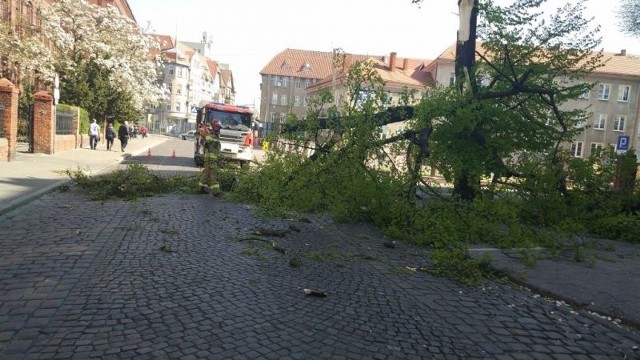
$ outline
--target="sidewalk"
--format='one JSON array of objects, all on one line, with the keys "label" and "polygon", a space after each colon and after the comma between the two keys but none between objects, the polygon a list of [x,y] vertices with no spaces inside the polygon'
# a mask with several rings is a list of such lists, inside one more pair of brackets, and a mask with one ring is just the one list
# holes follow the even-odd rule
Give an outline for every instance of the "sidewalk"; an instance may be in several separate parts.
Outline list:
[{"label": "sidewalk", "polygon": [[129,156],[134,156],[144,153],[149,149],[164,142],[167,138],[162,135],[152,135],[144,139],[138,138],[130,140],[125,152],[121,152],[119,142],[116,138],[113,151],[106,151],[106,142],[102,141],[98,146],[97,150],[92,150],[88,147],[63,151],[50,155],[44,154],[18,153],[12,162],[0,162],[0,214],[4,213],[46,193],[67,182],[70,178],[65,174],[66,170],[81,170],[90,174],[96,174],[109,169],[117,165]]},{"label": "sidewalk", "polygon": [[583,310],[597,314],[606,320],[629,325],[640,329],[640,244],[601,239],[589,239],[575,244],[573,249],[560,253],[550,253],[542,249],[528,251],[538,258],[533,266],[528,266],[523,252],[511,249],[499,249],[475,245],[470,247],[469,252],[471,257],[479,259],[486,255],[490,255],[492,268],[501,272],[517,283],[541,295],[565,302]]}]

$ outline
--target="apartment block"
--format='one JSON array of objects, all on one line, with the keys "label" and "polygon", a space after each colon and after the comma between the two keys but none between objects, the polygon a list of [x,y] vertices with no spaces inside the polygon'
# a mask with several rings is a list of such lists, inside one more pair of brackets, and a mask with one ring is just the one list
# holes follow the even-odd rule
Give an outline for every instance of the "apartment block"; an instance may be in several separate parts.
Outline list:
[{"label": "apartment block", "polygon": [[[261,117],[259,134],[261,138],[273,129],[274,125],[284,121],[286,114],[291,113],[303,119],[307,111],[307,94],[306,89],[320,81],[334,74],[337,70],[333,64],[334,52],[326,52],[296,49],[285,49],[272,58],[266,66],[260,71],[261,79],[261,92],[260,111]],[[370,56],[364,55],[352,55],[355,60],[366,60]]]},{"label": "apartment block", "polygon": [[150,56],[160,56],[163,63],[162,75],[159,81],[166,91],[164,100],[155,108],[150,110],[152,130],[178,133],[194,129],[196,124],[196,108],[200,107],[203,102],[216,102],[233,104],[235,100],[235,90],[233,84],[233,75],[228,65],[219,63],[205,56],[206,42],[199,43],[181,42],[167,35],[153,35],[159,46],[152,52]]},{"label": "apartment block", "polygon": [[[603,59],[604,65],[590,74],[584,81],[595,84],[593,88],[578,99],[569,102],[564,105],[569,108],[587,109],[589,115],[580,126],[584,128],[572,144],[565,144],[566,148],[571,150],[574,156],[584,158],[588,156],[597,149],[610,146],[614,147],[621,136],[628,136],[630,148],[638,148],[640,136],[639,120],[640,78],[640,56],[630,55],[623,50],[618,53],[605,53]],[[428,70],[433,76],[436,83],[443,85],[452,85],[455,80],[455,44],[448,48],[428,66]]]}]

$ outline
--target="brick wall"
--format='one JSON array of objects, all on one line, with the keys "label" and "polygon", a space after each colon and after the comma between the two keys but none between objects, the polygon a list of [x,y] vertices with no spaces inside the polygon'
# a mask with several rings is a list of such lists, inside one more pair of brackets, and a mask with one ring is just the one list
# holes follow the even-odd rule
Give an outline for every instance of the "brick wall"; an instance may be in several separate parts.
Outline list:
[{"label": "brick wall", "polygon": [[4,162],[14,160],[16,155],[17,141],[18,107],[18,90],[9,80],[2,78],[4,79],[0,79],[0,105],[4,106],[3,116],[0,118],[0,122],[2,122],[4,131],[4,137],[0,139],[0,161]]},{"label": "brick wall", "polygon": [[55,150],[57,151],[61,151],[74,149],[77,147],[76,144],[76,135],[55,135]]}]

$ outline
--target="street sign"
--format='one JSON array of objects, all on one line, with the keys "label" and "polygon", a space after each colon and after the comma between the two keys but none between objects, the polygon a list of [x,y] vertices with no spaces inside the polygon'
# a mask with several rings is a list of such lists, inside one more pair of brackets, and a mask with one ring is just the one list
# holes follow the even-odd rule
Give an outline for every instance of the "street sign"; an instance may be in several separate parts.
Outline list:
[{"label": "street sign", "polygon": [[616,145],[616,151],[617,153],[621,153],[625,152],[629,150],[630,140],[630,136],[624,135],[618,136],[618,137]]}]

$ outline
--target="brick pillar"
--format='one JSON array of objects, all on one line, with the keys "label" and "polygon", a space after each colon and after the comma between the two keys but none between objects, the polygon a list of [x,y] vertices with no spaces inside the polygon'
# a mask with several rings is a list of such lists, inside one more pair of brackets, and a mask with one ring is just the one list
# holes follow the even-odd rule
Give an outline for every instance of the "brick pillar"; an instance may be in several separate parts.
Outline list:
[{"label": "brick pillar", "polygon": [[47,91],[38,91],[34,96],[34,112],[33,116],[34,126],[34,153],[54,154],[55,122],[53,116],[53,97]]},{"label": "brick pillar", "polygon": [[76,107],[72,107],[73,112],[72,129],[72,133],[74,134],[75,138],[74,148],[80,148],[81,146],[81,138],[79,133],[80,125],[80,108]]},{"label": "brick pillar", "polygon": [[0,106],[4,106],[3,115],[0,121],[2,123],[4,131],[4,139],[0,139],[0,161],[10,161],[15,159],[17,146],[18,113],[19,89],[8,80],[3,77],[0,81]]}]

